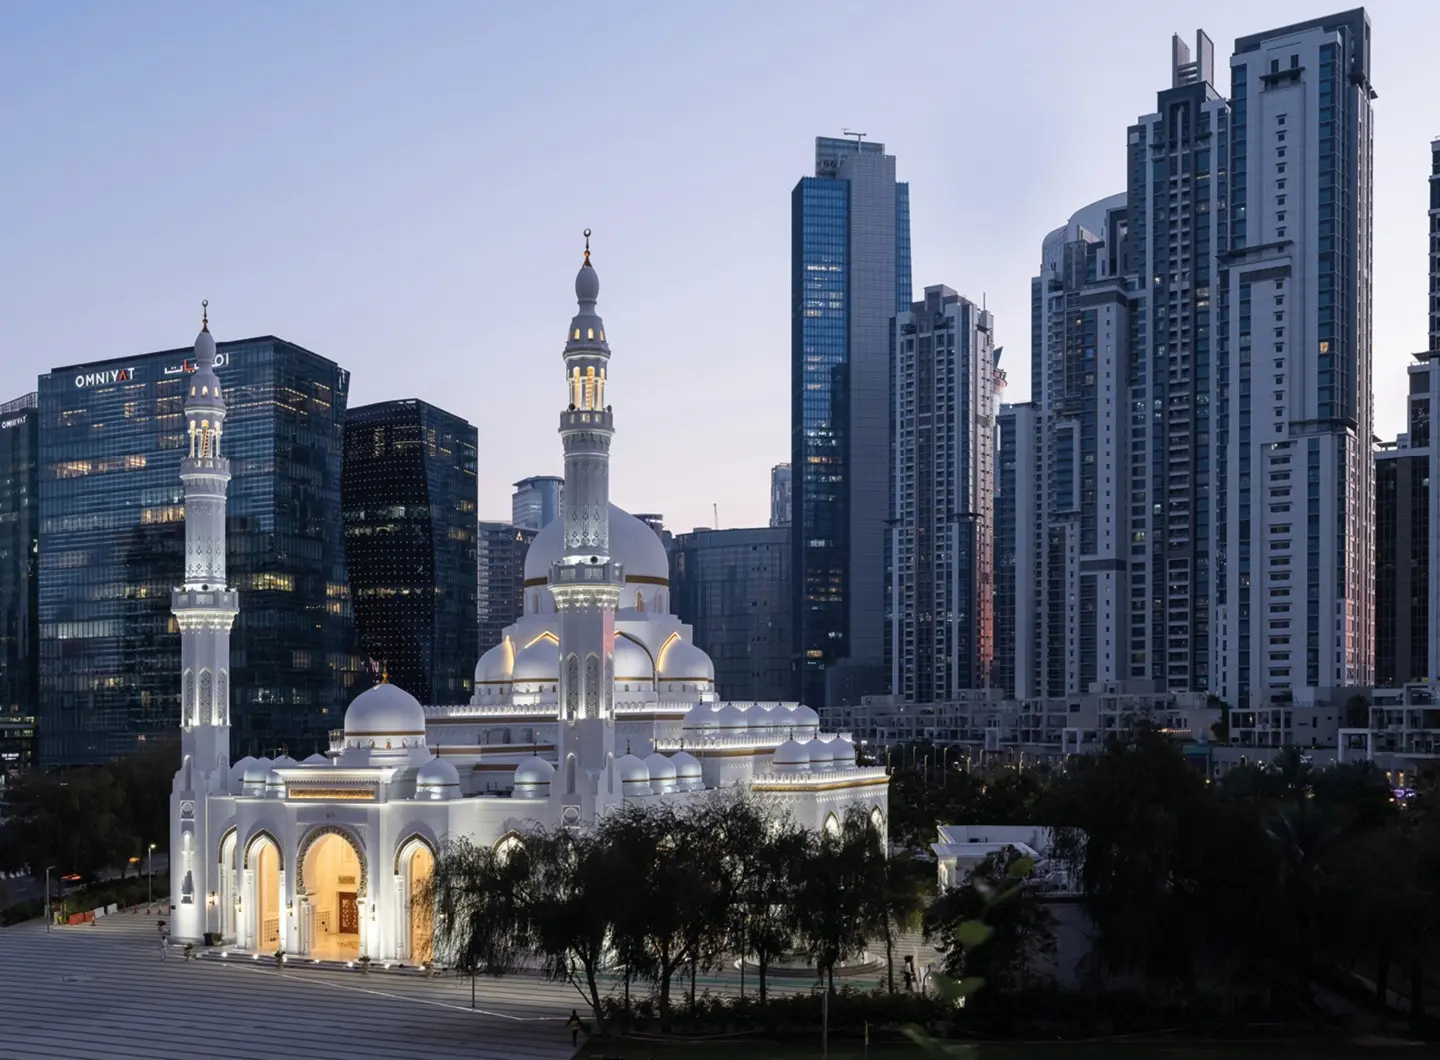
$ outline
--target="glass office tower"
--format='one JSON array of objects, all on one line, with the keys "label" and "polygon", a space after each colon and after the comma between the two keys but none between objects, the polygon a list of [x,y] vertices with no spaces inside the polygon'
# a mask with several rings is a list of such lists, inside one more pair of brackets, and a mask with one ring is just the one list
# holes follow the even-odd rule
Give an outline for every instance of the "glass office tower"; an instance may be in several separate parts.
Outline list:
[{"label": "glass office tower", "polygon": [[789,566],[789,527],[769,527],[720,530],[698,530],[676,536],[669,551],[673,609],[678,618],[693,627],[694,643],[709,654],[714,664],[717,692],[724,701],[789,701],[794,695]]},{"label": "glass office tower", "polygon": [[466,421],[420,400],[406,399],[352,408],[346,415],[343,490],[346,556],[361,652],[382,666],[391,682],[427,704],[443,705],[469,702],[476,657],[476,580],[477,430]]},{"label": "glass office tower", "polygon": [[885,154],[883,144],[817,137],[815,176],[802,178],[792,191],[792,553],[795,653],[800,663],[802,701],[816,707],[836,698],[885,691],[885,523],[889,505],[889,443],[890,323],[895,314],[909,309],[911,288],[908,185],[895,181],[895,158]]},{"label": "glass office tower", "polygon": [[0,777],[28,769],[34,764],[39,655],[38,651],[37,576],[39,506],[38,501],[38,433],[37,396],[33,393],[0,405]]},{"label": "glass office tower", "polygon": [[[95,762],[123,754],[178,724],[180,639],[170,609],[170,593],[183,576],[183,500],[178,468],[186,437],[183,398],[190,348],[54,369],[39,380],[39,483],[41,508],[39,581],[41,764],[50,766]],[[229,398],[226,442],[232,466],[227,525],[231,584],[240,591],[241,611],[232,634],[232,752],[235,758],[286,751],[298,758],[325,747],[351,695],[358,661],[341,538],[341,460],[349,373],[325,358],[271,335],[219,344],[217,368]]]}]

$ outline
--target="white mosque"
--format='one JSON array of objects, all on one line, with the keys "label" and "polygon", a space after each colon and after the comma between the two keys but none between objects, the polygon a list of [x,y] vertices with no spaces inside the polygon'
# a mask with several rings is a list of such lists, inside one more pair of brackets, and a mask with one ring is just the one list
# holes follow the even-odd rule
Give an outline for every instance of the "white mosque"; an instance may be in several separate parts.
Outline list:
[{"label": "white mosque", "polygon": [[574,284],[579,305],[563,349],[567,396],[559,427],[565,454],[564,514],[539,533],[526,558],[524,613],[475,667],[475,695],[467,706],[427,707],[399,688],[383,682],[354,698],[326,756],[229,761],[229,630],[240,604],[226,577],[225,502],[230,467],[221,452],[225,409],[207,317],[195,345],[195,370],[186,404],[191,446],[180,471],[186,495],[186,574],[172,604],[182,638],[183,761],[173,783],[171,839],[173,938],[197,942],[209,936],[236,950],[326,960],[427,961],[429,933],[415,900],[444,842],[454,836],[503,848],[534,827],[581,826],[620,804],[696,799],[718,789],[749,789],[811,828],[835,828],[850,807],[859,807],[885,828],[888,778],[883,768],[857,766],[851,743],[819,731],[816,712],[799,704],[718,702],[712,662],[669,608],[668,560],[654,530],[609,502],[608,465],[614,418],[605,398],[610,351],[596,307],[599,279],[589,260],[588,231],[585,259]]}]

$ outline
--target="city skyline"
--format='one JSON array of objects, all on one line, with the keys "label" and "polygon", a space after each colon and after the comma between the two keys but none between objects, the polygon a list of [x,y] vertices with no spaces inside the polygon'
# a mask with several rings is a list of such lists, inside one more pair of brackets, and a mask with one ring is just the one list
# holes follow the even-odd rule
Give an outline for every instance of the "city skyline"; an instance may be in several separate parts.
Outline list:
[{"label": "city skyline", "polygon": [[[616,502],[643,511],[664,503],[670,525],[748,525],[766,523],[768,468],[788,455],[788,192],[818,136],[862,129],[898,158],[897,178],[912,185],[914,287],[945,281],[986,302],[997,319],[996,343],[1023,352],[1038,241],[1080,205],[1124,188],[1123,137],[1165,76],[1171,34],[1204,29],[1226,55],[1237,37],[1339,11],[1343,5],[1281,2],[1262,12],[1233,3],[1153,6],[1111,21],[1056,5],[1046,39],[1030,39],[1032,21],[936,8],[930,20],[990,41],[975,62],[939,70],[874,63],[833,82],[822,104],[807,89],[860,34],[879,50],[903,42],[905,26],[855,7],[828,7],[824,25],[799,5],[721,24],[712,12],[645,8],[603,24],[569,20],[570,8],[490,20],[463,6],[438,3],[398,21],[373,5],[349,7],[339,24],[322,6],[295,13],[212,12],[200,25],[162,4],[123,16],[93,5],[84,19],[16,8],[0,16],[12,103],[0,122],[21,163],[0,179],[0,191],[28,207],[8,233],[13,254],[0,261],[0,342],[19,394],[52,367],[171,346],[174,320],[207,295],[227,335],[283,334],[353,371],[356,402],[417,397],[452,409],[480,427],[480,517],[502,517],[511,481],[559,469],[532,461],[552,423],[524,402],[491,401],[498,379],[514,394],[534,393],[560,354],[545,263],[573,253],[582,227],[594,226],[597,261],[611,265],[616,320],[634,351],[620,378],[633,431],[617,443]],[[1404,429],[1405,364],[1426,342],[1424,189],[1413,182],[1440,127],[1425,88],[1425,48],[1440,32],[1440,13],[1384,2],[1368,7],[1375,27],[1375,432],[1385,439]],[[1004,163],[981,165],[928,133],[940,113],[1002,80],[1014,90],[983,95]],[[712,356],[728,369],[705,379],[706,405],[727,410],[727,430],[711,439],[693,436],[694,407],[673,397]],[[1087,74],[1084,92],[1069,91],[1041,73],[1087,47],[1125,56]],[[546,38],[548,47],[483,65],[459,60],[494,37]],[[726,305],[727,326],[696,333],[684,318],[700,303]],[[1026,357],[1010,361],[1008,401],[1030,394]],[[724,70],[759,65],[768,75],[715,87]],[[576,166],[572,143],[584,136],[589,165]],[[585,61],[561,64],[547,58],[569,50]],[[807,49],[788,47],[803,26]]]}]

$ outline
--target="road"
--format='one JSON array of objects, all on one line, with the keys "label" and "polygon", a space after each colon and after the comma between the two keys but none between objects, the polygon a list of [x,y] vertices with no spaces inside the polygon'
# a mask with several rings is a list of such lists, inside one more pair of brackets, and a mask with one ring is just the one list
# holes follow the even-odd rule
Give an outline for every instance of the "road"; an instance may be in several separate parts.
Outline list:
[{"label": "road", "polygon": [[251,1060],[255,1057],[297,1055],[348,1060],[385,1060],[422,1055],[428,1060],[564,1060],[573,1054],[564,1021],[578,1001],[572,989],[526,978],[480,982],[476,1010],[471,1011],[469,983],[394,974],[274,968],[269,962],[160,959],[154,917],[124,915],[101,919],[93,926],[58,928],[47,934],[39,921],[0,930],[0,1055],[9,1060],[83,1060],[117,1058]]}]

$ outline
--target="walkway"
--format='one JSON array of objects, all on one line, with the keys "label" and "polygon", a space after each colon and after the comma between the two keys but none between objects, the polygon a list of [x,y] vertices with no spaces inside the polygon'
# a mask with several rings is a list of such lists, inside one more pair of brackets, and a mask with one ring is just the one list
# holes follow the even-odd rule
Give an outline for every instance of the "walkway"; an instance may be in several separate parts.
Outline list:
[{"label": "walkway", "polygon": [[454,980],[312,969],[279,971],[271,962],[182,960],[177,951],[160,960],[154,917],[121,915],[100,920],[93,926],[58,928],[47,934],[39,921],[0,930],[0,1054],[9,1060],[117,1058],[244,1058],[298,1055],[364,1060],[424,1055],[428,1060],[564,1060],[572,1054],[564,1020],[579,1001],[571,988],[524,978],[479,982],[476,1011],[470,1011],[470,984]]}]

